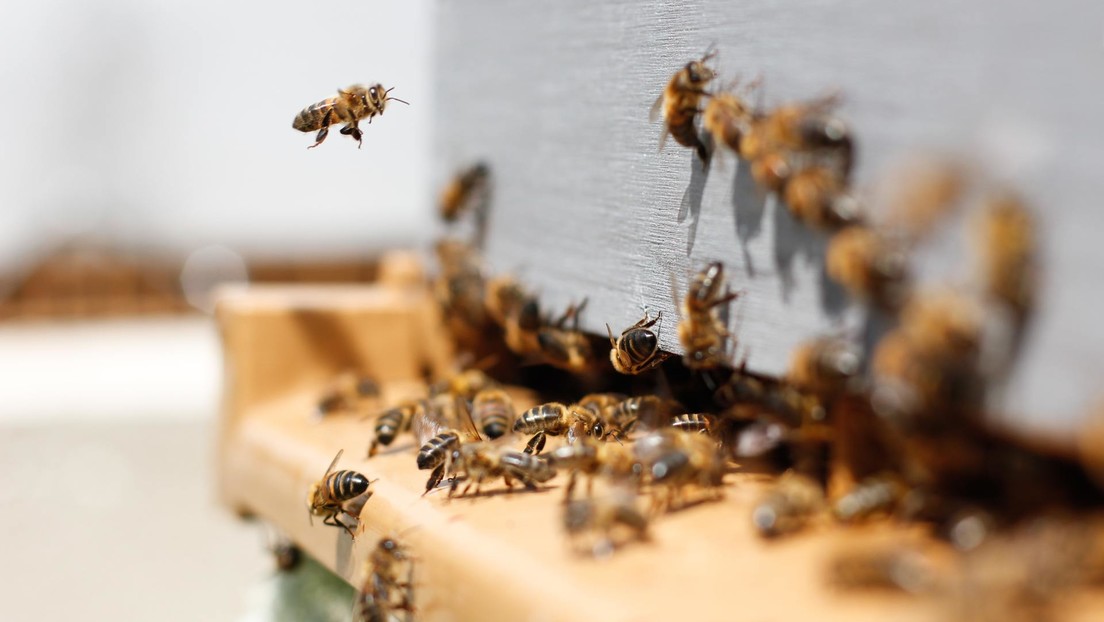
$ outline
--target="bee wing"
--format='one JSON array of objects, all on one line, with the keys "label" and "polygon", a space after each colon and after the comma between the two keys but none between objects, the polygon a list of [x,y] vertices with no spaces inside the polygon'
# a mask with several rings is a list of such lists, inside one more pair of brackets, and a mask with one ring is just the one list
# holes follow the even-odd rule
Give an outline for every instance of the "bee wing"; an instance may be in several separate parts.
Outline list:
[{"label": "bee wing", "polygon": [[444,430],[451,426],[440,409],[432,407],[430,400],[422,400],[416,407],[411,427],[419,447],[423,446],[427,441],[436,436]]},{"label": "bee wing", "polygon": [[322,479],[332,471],[334,467],[337,463],[342,455],[344,450],[340,449],[335,456],[327,468],[323,475]]},{"label": "bee wing", "polygon": [[654,102],[649,112],[649,121],[653,123],[659,119],[664,99],[664,93],[661,93]]},{"label": "bee wing", "polygon": [[456,408],[457,416],[456,429],[458,429],[468,442],[481,441],[482,439],[472,417],[470,405],[464,398],[456,397]]}]

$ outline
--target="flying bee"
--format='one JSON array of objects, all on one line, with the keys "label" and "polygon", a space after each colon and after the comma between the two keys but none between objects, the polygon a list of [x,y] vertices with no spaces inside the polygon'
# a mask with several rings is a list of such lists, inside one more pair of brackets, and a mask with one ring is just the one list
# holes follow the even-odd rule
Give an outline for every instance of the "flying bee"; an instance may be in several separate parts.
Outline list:
[{"label": "flying bee", "polygon": [[657,334],[648,329],[660,321],[662,313],[658,313],[654,319],[649,320],[647,311],[644,317],[635,324],[621,333],[620,337],[615,339],[611,327],[606,324],[611,346],[610,359],[615,370],[622,374],[635,375],[651,370],[673,355],[660,351]]},{"label": "flying bee", "polygon": [[843,339],[828,337],[820,337],[802,343],[792,352],[787,378],[790,383],[799,389],[822,395],[834,395],[846,390],[851,386],[860,370],[861,360],[860,354],[855,346]]},{"label": "flying bee", "polygon": [[460,322],[463,328],[470,330],[483,328],[487,318],[483,302],[485,285],[484,270],[482,259],[476,249],[464,242],[456,240],[441,240],[435,247],[440,270],[434,284],[435,293],[443,308],[450,323]]},{"label": "flying bee", "polygon": [[[616,548],[631,539],[642,541],[648,541],[648,517],[637,507],[635,491],[631,489],[623,489],[615,487],[600,497],[594,497],[569,501],[565,506],[563,516],[564,527],[575,548],[597,557],[608,555]],[[588,547],[581,546],[579,538],[589,533],[597,534],[597,540]],[[628,532],[628,539],[618,534],[623,531]]]},{"label": "flying bee", "polygon": [[386,410],[378,415],[374,430],[374,437],[368,451],[368,456],[372,457],[377,453],[379,446],[390,446],[398,434],[411,430],[412,422],[421,402],[420,400],[409,400],[394,408]]},{"label": "flying bee", "polygon": [[[456,456],[455,452],[465,443],[474,443],[482,440],[464,401],[450,394],[443,394],[430,399],[423,411],[414,418],[421,446],[416,459],[419,470],[433,469],[427,481],[425,492],[427,493],[438,485],[446,473],[451,472],[451,463]],[[423,436],[428,440],[422,441]]]},{"label": "flying bee", "polygon": [[316,416],[320,417],[339,412],[352,410],[356,408],[361,400],[379,397],[379,385],[372,377],[348,371],[339,375],[324,393],[317,403],[316,410]]},{"label": "flying bee", "polygon": [[[737,93],[734,84],[727,89],[712,95],[706,105],[703,115],[703,126],[712,136],[714,144],[719,145],[724,144],[736,154],[741,154],[741,141],[759,115],[752,105],[748,103],[742,95]],[[745,87],[745,92],[758,87],[759,80],[754,80]]]},{"label": "flying bee", "polygon": [[473,418],[486,438],[493,440],[502,436],[512,428],[516,412],[511,397],[506,392],[499,389],[484,389],[475,395],[472,410]]},{"label": "flying bee", "polygon": [[441,217],[448,222],[453,222],[466,210],[473,207],[477,210],[482,210],[489,193],[490,177],[490,169],[486,163],[479,162],[454,177],[446,187],[441,196],[439,204]]},{"label": "flying bee", "polygon": [[544,448],[547,436],[567,435],[569,443],[582,436],[591,436],[597,438],[603,438],[607,435],[604,421],[592,411],[586,408],[570,407],[561,403],[552,402],[533,407],[520,415],[514,423],[512,431],[533,435],[526,445],[525,453],[539,454]]},{"label": "flying bee", "polygon": [[[579,317],[588,302],[585,298],[579,305],[571,305],[560,318],[550,325],[541,328],[537,334],[537,340],[543,362],[573,373],[581,373],[590,370],[594,359],[589,338],[578,329]],[[566,327],[569,320],[573,323],[570,328]]]},{"label": "flying bee", "polygon": [[829,163],[845,184],[853,163],[853,140],[846,124],[831,112],[841,103],[838,95],[833,94],[812,101],[786,104],[756,117],[741,141],[741,156],[752,162],[773,154],[816,155],[818,159]]},{"label": "flying bee", "polygon": [[638,428],[648,431],[659,429],[668,426],[675,415],[685,412],[685,408],[682,404],[675,400],[654,395],[646,395],[627,398],[606,410],[605,420],[611,429],[626,434]]},{"label": "flying bee", "polygon": [[832,505],[832,510],[837,519],[843,522],[861,520],[874,515],[892,513],[908,491],[907,487],[900,477],[888,472],[866,478],[860,482],[850,491],[836,500]]},{"label": "flying bee", "polygon": [[729,291],[725,285],[723,265],[719,262],[712,262],[692,279],[681,305],[681,317],[678,326],[679,337],[685,351],[683,359],[686,366],[694,370],[715,368],[725,362],[731,338],[720,313],[732,301],[738,298],[742,293]]},{"label": "flying bee", "polygon": [[315,143],[307,148],[318,147],[328,135],[330,125],[342,122],[347,123],[339,132],[344,135],[349,135],[358,142],[358,149],[362,144],[362,132],[359,128],[359,121],[366,118],[370,124],[375,116],[383,114],[388,101],[396,101],[408,105],[408,102],[388,95],[392,89],[385,89],[379,83],[369,87],[357,84],[345,89],[338,89],[338,95],[321,101],[304,108],[294,119],[292,127],[301,132],[318,131]]},{"label": "flying bee", "polygon": [[904,300],[909,284],[908,251],[900,244],[895,242],[885,235],[867,226],[856,225],[844,228],[832,236],[825,252],[825,268],[828,276],[841,285],[852,295],[865,300],[869,300],[889,308],[897,308]]},{"label": "flying bee", "polygon": [[357,472],[348,470],[332,471],[344,450],[339,450],[325,472],[322,479],[311,485],[307,498],[307,502],[311,517],[316,516],[324,516],[323,524],[344,528],[350,537],[354,537],[354,531],[338,518],[343,514],[358,521],[358,517],[346,511],[345,503],[369,492],[370,481],[363,475]]},{"label": "flying bee", "polygon": [[709,436],[713,436],[717,429],[717,424],[716,417],[707,413],[686,413],[675,415],[672,419],[670,425],[674,429],[685,432],[703,434]]},{"label": "flying bee", "polygon": [[726,464],[716,441],[706,435],[685,433],[669,429],[654,432],[638,440],[634,446],[634,451],[644,471],[650,475],[650,481],[653,488],[653,511],[657,513],[664,510],[686,505],[686,492],[691,486],[707,493],[714,499],[723,498],[723,479]]},{"label": "flying bee", "polygon": [[753,524],[761,536],[774,537],[796,532],[805,526],[812,516],[823,508],[825,503],[824,492],[819,483],[807,476],[789,470],[780,477],[773,487],[766,491],[754,507],[752,513]]},{"label": "flying bee", "polygon": [[[392,619],[392,613],[397,610],[413,613],[413,561],[406,549],[398,540],[392,537],[383,537],[365,560],[365,576],[354,602],[353,617],[354,622],[387,622]],[[407,576],[405,580],[400,579],[399,572],[403,565],[407,565]]]},{"label": "flying bee", "polygon": [[548,456],[551,465],[556,468],[568,469],[570,474],[565,490],[564,503],[570,502],[580,473],[587,475],[587,496],[592,493],[594,477],[600,473],[620,480],[635,476],[634,467],[637,463],[628,447],[619,443],[598,443],[590,437],[583,437],[580,442],[555,448]]},{"label": "flying bee", "polygon": [[482,482],[502,476],[508,488],[512,488],[514,480],[520,481],[528,490],[535,490],[538,484],[551,480],[557,473],[546,458],[528,453],[511,450],[484,442],[462,444],[454,450],[448,468],[453,476],[449,492],[450,499],[461,481],[468,482],[460,493],[463,497],[474,484],[476,496],[480,493]]},{"label": "flying bee", "polygon": [[1037,290],[1037,285],[1035,224],[1027,208],[1017,196],[1007,193],[989,197],[975,231],[976,240],[974,245],[979,252],[982,281],[986,295],[1007,305],[1022,317],[1033,305]]},{"label": "flying bee", "polygon": [[705,63],[716,56],[716,50],[709,49],[700,60],[691,61],[673,75],[666,87],[653,106],[650,115],[650,121],[655,122],[662,110],[665,126],[660,142],[660,150],[664,146],[667,136],[671,135],[681,145],[694,149],[703,165],[707,164],[710,156],[708,149],[699,137],[696,122],[698,115],[701,111],[699,107],[701,100],[708,95],[705,89],[715,76],[715,71]]},{"label": "flying bee", "polygon": [[812,165],[798,169],[785,180],[782,197],[791,214],[799,221],[812,228],[831,231],[845,226],[861,223],[863,218],[858,201],[847,190],[847,185],[836,170],[822,165]]}]

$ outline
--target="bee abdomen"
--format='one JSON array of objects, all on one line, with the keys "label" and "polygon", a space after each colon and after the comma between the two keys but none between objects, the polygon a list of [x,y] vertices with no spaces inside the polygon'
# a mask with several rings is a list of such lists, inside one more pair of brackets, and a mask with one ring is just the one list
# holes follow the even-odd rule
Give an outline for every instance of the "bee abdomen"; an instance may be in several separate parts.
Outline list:
[{"label": "bee abdomen", "polygon": [[515,421],[513,428],[515,432],[532,433],[543,431],[550,433],[559,433],[563,428],[563,422],[567,407],[559,403],[550,403],[537,406],[525,412]]},{"label": "bee abdomen", "polygon": [[377,440],[383,445],[390,445],[398,433],[403,429],[405,417],[401,409],[393,409],[385,412],[379,416],[375,430]]},{"label": "bee abdomen", "polygon": [[712,432],[714,419],[712,415],[701,413],[690,413],[673,416],[671,423],[671,427],[686,432],[694,432],[708,434]]},{"label": "bee abdomen", "polygon": [[660,483],[674,480],[687,470],[690,464],[690,458],[685,452],[679,451],[672,451],[663,455],[652,464],[651,470],[653,481]]},{"label": "bee abdomen", "polygon": [[299,112],[293,121],[292,127],[298,131],[307,132],[318,130],[322,128],[323,121],[328,110],[333,109],[335,117],[339,111],[333,107],[333,99],[331,98],[311,105]]},{"label": "bee abdomen", "polygon": [[364,493],[369,488],[369,481],[365,476],[357,472],[348,470],[341,470],[329,474],[326,478],[325,486],[331,497],[339,501],[344,501],[352,499]]},{"label": "bee abdomen", "polygon": [[419,451],[417,458],[417,465],[420,470],[432,469],[443,462],[450,448],[458,444],[459,438],[455,432],[444,432],[426,442]]},{"label": "bee abdomen", "polygon": [[625,349],[630,356],[633,362],[646,362],[654,356],[658,348],[658,340],[656,335],[652,331],[645,329],[637,329],[630,332],[624,339],[625,345]]},{"label": "bee abdomen", "polygon": [[546,458],[522,452],[511,451],[503,454],[500,459],[500,463],[505,471],[523,481],[533,481],[543,483],[554,477],[556,473]]}]

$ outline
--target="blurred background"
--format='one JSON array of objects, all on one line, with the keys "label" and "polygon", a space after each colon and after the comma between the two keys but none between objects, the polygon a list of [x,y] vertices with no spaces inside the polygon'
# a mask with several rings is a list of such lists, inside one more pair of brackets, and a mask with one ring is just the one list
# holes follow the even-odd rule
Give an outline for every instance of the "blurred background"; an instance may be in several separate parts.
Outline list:
[{"label": "blurred background", "polygon": [[[430,3],[426,0],[318,6],[298,2],[168,2],[49,0],[0,6],[0,111],[9,121],[0,149],[0,513],[5,570],[0,592],[5,619],[92,620],[238,620],[246,617],[248,592],[273,571],[263,530],[240,522],[214,503],[212,462],[221,372],[217,337],[208,315],[210,286],[227,281],[361,281],[371,279],[377,253],[421,238],[429,221]],[[365,130],[363,150],[335,131],[319,149],[305,149],[314,139],[289,127],[298,110],[356,82],[381,82],[412,105],[393,105]]]}]

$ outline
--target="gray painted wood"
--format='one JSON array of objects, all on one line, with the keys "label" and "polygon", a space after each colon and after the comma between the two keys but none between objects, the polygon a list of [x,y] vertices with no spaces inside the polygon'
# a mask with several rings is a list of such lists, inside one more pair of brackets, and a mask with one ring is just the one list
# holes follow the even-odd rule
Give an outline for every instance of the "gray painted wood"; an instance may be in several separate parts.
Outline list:
[{"label": "gray painted wood", "polygon": [[[813,97],[838,89],[846,98],[840,114],[852,123],[860,147],[856,186],[869,186],[896,161],[919,150],[953,151],[977,160],[994,178],[1014,182],[1041,214],[1046,274],[1042,309],[1004,397],[1011,423],[1057,436],[1070,430],[1101,391],[1097,383],[1104,354],[1104,331],[1097,322],[1104,213],[1096,205],[1104,190],[1104,55],[1104,2],[1013,0],[903,2],[808,0],[781,2],[648,2],[572,0],[520,4],[491,0],[436,4],[435,181],[442,184],[457,166],[483,157],[493,165],[497,187],[486,255],[496,270],[517,272],[555,306],[588,296],[584,327],[603,334],[605,321],[622,328],[639,318],[642,304],[664,314],[661,338],[664,348],[678,352],[671,274],[684,286],[688,274],[714,258],[726,262],[734,285],[746,291],[732,322],[751,369],[781,373],[793,345],[816,332],[860,333],[864,315],[822,277],[823,237],[805,230],[751,184],[745,169],[727,155],[704,174],[689,151],[672,142],[657,152],[660,127],[648,121],[648,110],[673,71],[715,42],[722,78],[763,76],[763,104]],[[928,272],[962,276],[967,255],[959,245],[937,244]]]}]

